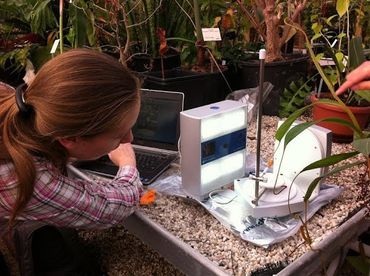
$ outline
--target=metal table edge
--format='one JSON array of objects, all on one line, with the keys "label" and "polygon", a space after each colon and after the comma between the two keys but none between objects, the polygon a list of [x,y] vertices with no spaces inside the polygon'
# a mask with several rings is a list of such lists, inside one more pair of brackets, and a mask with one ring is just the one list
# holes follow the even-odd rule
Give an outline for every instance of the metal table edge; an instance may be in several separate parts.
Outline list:
[{"label": "metal table edge", "polygon": [[223,276],[230,275],[220,267],[207,258],[199,252],[175,236],[160,225],[149,218],[142,212],[137,210],[124,221],[123,226],[132,234],[138,237],[143,242],[156,251],[168,261],[181,271],[187,275],[197,275],[201,276],[206,275],[218,275]]},{"label": "metal table edge", "polygon": [[370,221],[365,219],[365,217],[368,212],[367,208],[363,208],[348,220],[341,225],[332,233],[314,246],[313,250],[307,252],[286,267],[277,274],[277,276],[294,275],[316,275],[313,273],[317,273],[318,269],[322,268],[322,264],[327,264],[339,254],[344,246],[349,242],[355,239],[370,227]]}]

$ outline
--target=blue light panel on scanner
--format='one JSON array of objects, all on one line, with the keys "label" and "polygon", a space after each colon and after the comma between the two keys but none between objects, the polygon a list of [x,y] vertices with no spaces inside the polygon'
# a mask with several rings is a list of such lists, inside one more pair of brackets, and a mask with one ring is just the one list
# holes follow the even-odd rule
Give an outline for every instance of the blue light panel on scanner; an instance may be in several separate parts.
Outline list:
[{"label": "blue light panel on scanner", "polygon": [[201,143],[201,165],[208,163],[230,154],[236,152],[245,148],[246,144],[246,128],[221,136],[205,142]]}]

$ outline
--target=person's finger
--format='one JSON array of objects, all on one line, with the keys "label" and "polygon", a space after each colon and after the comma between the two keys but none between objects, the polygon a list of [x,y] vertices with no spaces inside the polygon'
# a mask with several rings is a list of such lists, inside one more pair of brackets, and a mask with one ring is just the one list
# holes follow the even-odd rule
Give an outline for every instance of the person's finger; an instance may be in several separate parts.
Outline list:
[{"label": "person's finger", "polygon": [[363,63],[357,68],[351,72],[346,76],[346,81],[348,81],[353,84],[351,86],[360,82],[366,80],[370,79],[370,62],[368,61],[367,61]]},{"label": "person's finger", "polygon": [[344,92],[348,90],[346,89],[353,87],[351,86],[355,85],[356,81],[350,80],[348,80],[345,82],[337,89],[336,94],[336,95],[340,95],[344,93]]},{"label": "person's finger", "polygon": [[352,90],[370,90],[370,80],[366,80],[368,81],[364,81],[354,85],[354,86],[351,87]]},{"label": "person's finger", "polygon": [[346,82],[345,82],[340,86],[336,92],[337,96],[343,93],[349,88],[351,88],[361,82],[365,80],[370,78],[370,62],[368,61],[367,61],[363,63],[357,68],[346,76]]}]

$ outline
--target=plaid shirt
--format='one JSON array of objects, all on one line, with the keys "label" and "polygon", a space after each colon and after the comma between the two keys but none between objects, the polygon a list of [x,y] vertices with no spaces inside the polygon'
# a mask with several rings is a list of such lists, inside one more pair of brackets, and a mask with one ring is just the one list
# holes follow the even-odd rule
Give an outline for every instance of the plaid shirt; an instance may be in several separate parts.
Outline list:
[{"label": "plaid shirt", "polygon": [[[105,181],[90,181],[70,178],[61,174],[60,171],[49,162],[43,159],[35,159],[36,173],[36,177],[33,194],[26,207],[17,218],[20,220],[33,220],[42,221],[49,224],[61,227],[67,227],[91,229],[107,228],[120,223],[136,209],[143,191],[143,188],[136,168],[129,166],[121,167],[114,179]],[[0,159],[0,218],[8,218],[15,201],[17,192],[17,181],[12,163]]]}]

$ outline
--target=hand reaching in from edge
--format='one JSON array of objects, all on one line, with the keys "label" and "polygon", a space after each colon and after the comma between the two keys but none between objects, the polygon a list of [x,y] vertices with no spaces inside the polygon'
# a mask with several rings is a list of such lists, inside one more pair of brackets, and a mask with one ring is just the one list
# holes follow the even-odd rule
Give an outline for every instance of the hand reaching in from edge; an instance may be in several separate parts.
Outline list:
[{"label": "hand reaching in from edge", "polygon": [[136,167],[136,160],[134,151],[132,147],[131,143],[123,143],[125,144],[120,144],[119,147],[109,153],[109,156],[112,162],[116,165],[122,167],[120,166],[130,165]]},{"label": "hand reaching in from edge", "polygon": [[366,90],[370,89],[370,61],[366,61],[346,76],[346,80],[339,88],[336,92],[337,96],[343,93],[349,88],[353,90]]}]

